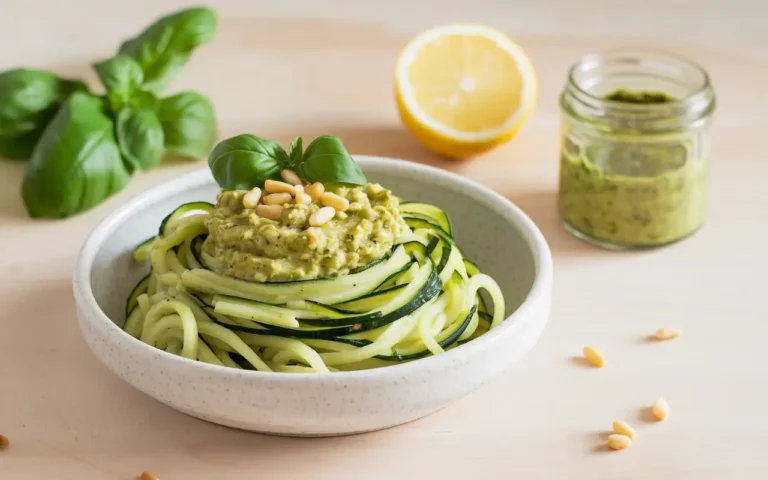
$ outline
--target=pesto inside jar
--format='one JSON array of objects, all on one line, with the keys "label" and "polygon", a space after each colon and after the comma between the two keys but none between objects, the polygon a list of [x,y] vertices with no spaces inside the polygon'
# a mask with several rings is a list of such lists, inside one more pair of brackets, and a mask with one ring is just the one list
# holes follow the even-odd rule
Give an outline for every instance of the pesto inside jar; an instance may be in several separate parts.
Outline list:
[{"label": "pesto inside jar", "polygon": [[634,104],[657,104],[670,103],[676,101],[676,99],[664,92],[646,91],[636,91],[624,89],[617,89],[604,97],[607,100],[615,101]]},{"label": "pesto inside jar", "polygon": [[[581,235],[613,246],[648,247],[666,244],[688,236],[702,225],[706,211],[707,169],[705,160],[694,155],[691,132],[683,131],[660,136],[627,129],[611,131],[602,131],[580,136],[575,140],[566,133],[561,146],[559,210],[568,227]],[[676,99],[662,92],[625,90],[619,89],[605,96],[605,100],[637,105],[674,103]]]}]

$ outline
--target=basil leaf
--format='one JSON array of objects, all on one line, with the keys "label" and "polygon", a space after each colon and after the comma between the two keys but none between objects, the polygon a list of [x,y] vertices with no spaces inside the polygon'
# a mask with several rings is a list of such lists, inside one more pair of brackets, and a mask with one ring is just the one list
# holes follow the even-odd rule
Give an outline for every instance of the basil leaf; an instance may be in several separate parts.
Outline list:
[{"label": "basil leaf", "polygon": [[143,90],[139,90],[134,92],[133,96],[128,100],[127,104],[137,107],[142,108],[148,108],[155,109],[158,105],[159,100],[156,94],[150,91]]},{"label": "basil leaf", "polygon": [[256,186],[263,187],[266,180],[270,179],[279,180],[281,171],[289,164],[289,157],[282,147],[276,142],[259,138],[250,134],[242,134],[220,142],[209,155],[209,166],[215,179],[222,189],[239,190],[248,190]]},{"label": "basil leaf", "polygon": [[301,164],[303,153],[303,140],[300,136],[295,138],[289,147],[288,155],[290,159],[289,163],[291,167],[297,168]]},{"label": "basil leaf", "polygon": [[124,104],[129,102],[132,97],[141,89],[144,79],[144,74],[141,66],[137,61],[130,57],[125,55],[119,55],[92,65],[94,69],[105,88],[113,110],[116,112],[120,110]]},{"label": "basil leaf", "polygon": [[347,152],[339,138],[332,136],[322,136],[317,138],[309,145],[304,153],[300,170],[304,179],[310,182],[335,183],[340,183],[358,185],[367,185],[367,180],[361,169]]},{"label": "basil leaf", "polygon": [[139,109],[128,106],[121,110],[116,119],[116,135],[119,148],[123,158],[131,169],[150,170],[161,162],[164,151],[164,135],[160,121],[154,111],[147,109]]},{"label": "basil leaf", "polygon": [[16,160],[23,160],[29,158],[41,134],[39,131],[33,131],[26,134],[6,137],[0,136],[0,157]]},{"label": "basil leaf", "polygon": [[218,134],[214,108],[209,99],[196,92],[185,92],[160,100],[157,113],[165,135],[165,148],[168,152],[185,157],[196,158],[204,157],[210,153],[215,143]]},{"label": "basil leaf", "polygon": [[48,71],[25,69],[15,69],[0,73],[0,156],[17,159],[28,159],[46,126],[57,112],[61,104],[75,91],[87,91],[87,87],[83,82],[63,79]]},{"label": "basil leaf", "polygon": [[130,173],[121,159],[119,150],[113,134],[114,128],[112,120],[104,113],[102,101],[97,97],[84,93],[75,93],[69,98],[46,128],[33,153],[22,183],[22,197],[30,216],[37,218],[42,217],[58,218],[71,216],[91,208],[122,189],[130,180]]},{"label": "basil leaf", "polygon": [[133,57],[142,67],[144,74],[144,88],[155,92],[159,92],[166,87],[179,68],[186,64],[192,51],[198,46],[212,40],[216,30],[216,15],[214,11],[208,8],[193,8],[180,11],[174,14],[160,18],[136,37],[125,41],[119,49],[119,53]]}]

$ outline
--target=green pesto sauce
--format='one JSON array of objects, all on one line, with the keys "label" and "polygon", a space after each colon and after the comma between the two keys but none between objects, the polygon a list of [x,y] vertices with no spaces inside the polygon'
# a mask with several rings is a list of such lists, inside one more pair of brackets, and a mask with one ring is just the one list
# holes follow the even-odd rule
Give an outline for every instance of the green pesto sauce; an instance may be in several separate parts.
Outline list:
[{"label": "green pesto sauce", "polygon": [[633,91],[622,89],[618,89],[604,97],[607,100],[636,104],[659,104],[670,103],[676,101],[675,98],[663,92],[639,91]]},{"label": "green pesto sauce", "polygon": [[[662,142],[637,133],[606,132],[597,137],[591,137],[588,145],[575,145],[568,139],[564,140],[561,154],[559,210],[563,220],[575,229],[591,238],[610,244],[629,247],[648,247],[666,244],[682,238],[696,231],[704,221],[706,206],[707,178],[706,164],[702,159],[691,156],[686,134],[682,133]],[[634,103],[659,103],[675,100],[663,93],[617,91],[605,98]]]}]

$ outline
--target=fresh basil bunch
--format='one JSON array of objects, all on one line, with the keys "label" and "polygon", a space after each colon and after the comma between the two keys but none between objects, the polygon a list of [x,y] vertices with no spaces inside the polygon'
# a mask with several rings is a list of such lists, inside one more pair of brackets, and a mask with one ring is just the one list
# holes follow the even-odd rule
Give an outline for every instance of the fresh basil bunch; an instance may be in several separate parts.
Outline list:
[{"label": "fresh basil bunch", "polygon": [[282,169],[290,169],[296,172],[300,178],[308,182],[335,183],[357,185],[364,185],[368,182],[360,168],[354,160],[347,152],[339,138],[334,136],[322,136],[317,138],[303,151],[303,138],[297,137],[291,144],[287,153],[278,142],[260,138],[250,134],[243,134],[225,140],[219,143],[210,154],[208,160],[213,176],[221,188],[232,190],[248,190],[254,187],[263,187],[266,180],[279,180]]},{"label": "fresh basil bunch", "polygon": [[158,165],[166,153],[192,158],[203,157],[211,151],[218,133],[213,105],[206,97],[196,92],[184,92],[165,98],[157,97],[188,59],[195,48],[212,40],[216,29],[216,13],[208,8],[191,8],[159,19],[137,36],[124,42],[116,56],[94,64],[93,68],[106,91],[104,95],[92,94],[84,83],[60,78],[51,72],[20,69],[0,73],[0,156],[23,159],[32,157],[23,179],[22,198],[31,217],[69,217],[93,207],[126,186],[135,170],[148,170]]}]

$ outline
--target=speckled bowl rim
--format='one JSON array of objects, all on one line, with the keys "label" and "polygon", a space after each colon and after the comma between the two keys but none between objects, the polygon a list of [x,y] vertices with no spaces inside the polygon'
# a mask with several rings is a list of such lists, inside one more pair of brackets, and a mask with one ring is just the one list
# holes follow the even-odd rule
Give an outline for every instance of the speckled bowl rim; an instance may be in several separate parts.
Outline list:
[{"label": "speckled bowl rim", "polygon": [[550,249],[542,233],[531,219],[509,200],[487,187],[448,171],[414,162],[378,156],[354,155],[364,171],[368,167],[385,167],[400,170],[406,175],[410,172],[417,172],[431,176],[445,183],[453,183],[460,186],[463,194],[485,203],[495,203],[497,211],[518,226],[533,256],[535,271],[534,283],[523,303],[496,328],[472,341],[435,356],[431,356],[405,363],[375,369],[343,372],[311,373],[264,372],[229,368],[188,359],[154,348],[129,335],[110,319],[98,305],[91,287],[90,276],[97,253],[107,238],[124,219],[155,205],[166,198],[212,182],[209,168],[203,168],[162,183],[132,197],[97,224],[86,239],[79,252],[73,276],[73,287],[76,304],[88,322],[105,324],[109,335],[115,340],[123,341],[136,348],[147,349],[179,367],[196,368],[223,378],[261,378],[289,382],[344,382],[356,379],[382,379],[413,375],[462,356],[467,362],[479,349],[500,348],[505,338],[516,333],[521,319],[532,313],[536,305],[545,300],[553,282],[553,269]]}]

